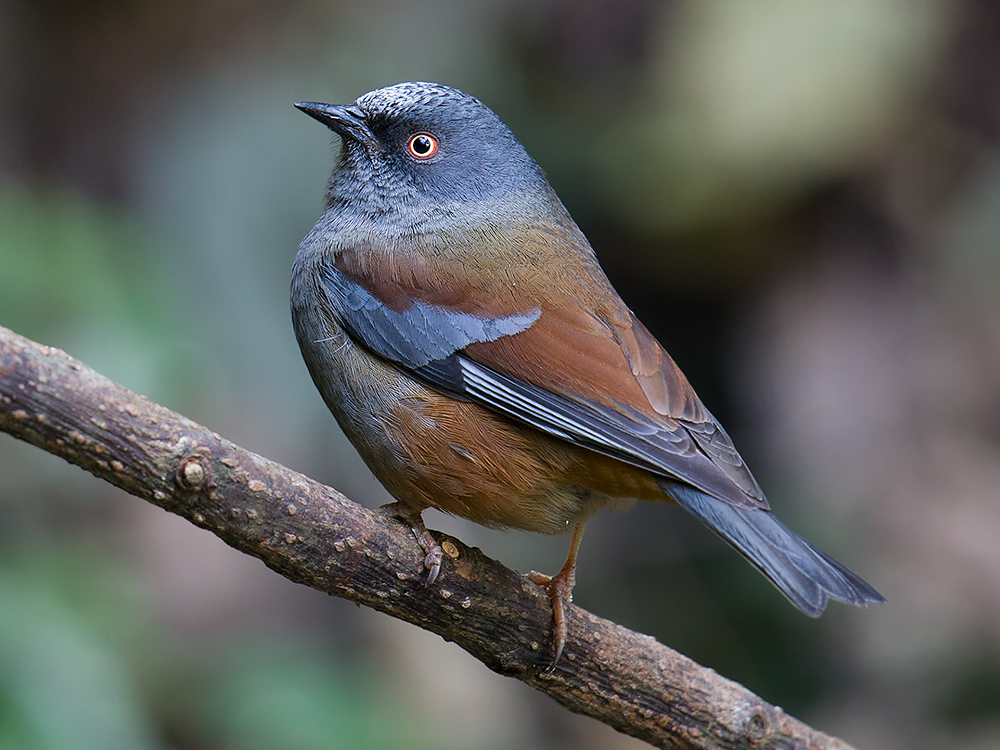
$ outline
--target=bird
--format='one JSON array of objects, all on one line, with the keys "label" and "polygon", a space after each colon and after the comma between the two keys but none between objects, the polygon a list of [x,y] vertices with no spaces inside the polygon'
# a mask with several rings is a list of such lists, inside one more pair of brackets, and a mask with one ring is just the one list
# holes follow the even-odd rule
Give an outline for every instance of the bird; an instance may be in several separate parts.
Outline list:
[{"label": "bird", "polygon": [[302,355],[321,396],[370,470],[396,500],[383,511],[408,525],[425,553],[426,585],[436,582],[443,560],[442,549],[422,521],[422,510],[436,508],[486,526],[572,536],[565,563],[556,575],[527,574],[550,595],[552,614],[552,668],[558,663],[567,642],[567,609],[575,582],[576,561],[586,523],[597,511],[643,501],[674,503],[684,508],[737,550],[804,614],[818,617],[831,599],[859,606],[886,601],[870,584],[781,523],[725,430],[702,403],[684,374],[613,288],[590,245],[536,163],[508,127],[480,100],[455,88],[431,82],[405,82],[368,92],[348,106],[299,101],[295,106],[340,136],[340,150],[326,189],[324,212],[298,248],[291,274],[291,319]]}]

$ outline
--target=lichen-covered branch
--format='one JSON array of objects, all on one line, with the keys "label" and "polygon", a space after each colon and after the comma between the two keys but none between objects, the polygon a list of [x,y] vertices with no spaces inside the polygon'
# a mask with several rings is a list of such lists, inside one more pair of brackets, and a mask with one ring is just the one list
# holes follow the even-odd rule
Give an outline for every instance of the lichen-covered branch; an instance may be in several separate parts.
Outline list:
[{"label": "lichen-covered branch", "polygon": [[593,717],[621,731],[663,748],[850,748],[842,741],[823,735],[758,698],[750,691],[656,642],[574,606],[569,609],[569,642],[557,669],[548,672],[551,613],[547,595],[520,575],[455,539],[440,535],[447,557],[436,585],[423,586],[422,552],[407,528],[349,500],[339,492],[235,445],[215,433],[120,386],[62,352],[30,341],[0,326],[0,429],[81,467],[105,480],[213,532],[230,546],[258,558],[286,578],[387,613],[453,641],[495,671],[520,680],[555,698],[570,710]]}]

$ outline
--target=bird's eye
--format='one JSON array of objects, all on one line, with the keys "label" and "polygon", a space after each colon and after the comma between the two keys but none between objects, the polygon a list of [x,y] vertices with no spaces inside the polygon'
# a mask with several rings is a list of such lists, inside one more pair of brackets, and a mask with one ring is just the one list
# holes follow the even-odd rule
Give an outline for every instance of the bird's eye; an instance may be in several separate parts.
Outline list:
[{"label": "bird's eye", "polygon": [[427,133],[419,133],[412,136],[408,143],[408,152],[415,158],[421,160],[426,160],[434,156],[438,149],[438,142],[435,137]]}]

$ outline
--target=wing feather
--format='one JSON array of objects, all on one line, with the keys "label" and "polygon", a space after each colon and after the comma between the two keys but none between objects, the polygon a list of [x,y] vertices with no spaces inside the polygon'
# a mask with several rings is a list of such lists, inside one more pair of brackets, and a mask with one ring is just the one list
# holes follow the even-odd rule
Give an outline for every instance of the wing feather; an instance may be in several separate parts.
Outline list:
[{"label": "wing feather", "polygon": [[[580,264],[563,265],[543,255],[553,242],[550,227],[544,236],[522,235],[517,246],[529,259],[492,274],[428,258],[426,252],[411,263],[397,254],[356,248],[321,266],[321,287],[349,335],[365,347],[440,390],[474,402],[554,436],[674,480],[680,480],[736,507],[767,508],[765,497],[723,429],[703,405],[676,364],[617,296],[587,247]],[[543,278],[536,270],[539,262],[555,270]],[[560,241],[584,241],[578,232]]]}]

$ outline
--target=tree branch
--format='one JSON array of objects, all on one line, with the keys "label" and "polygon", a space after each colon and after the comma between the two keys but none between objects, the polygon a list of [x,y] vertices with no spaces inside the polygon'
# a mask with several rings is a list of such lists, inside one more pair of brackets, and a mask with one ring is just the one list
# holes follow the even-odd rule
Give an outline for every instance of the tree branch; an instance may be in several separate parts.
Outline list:
[{"label": "tree branch", "polygon": [[550,672],[551,611],[546,593],[523,577],[455,539],[437,534],[448,556],[435,586],[423,587],[422,552],[406,528],[355,503],[334,490],[227,441],[219,435],[116,384],[59,350],[39,345],[0,326],[0,429],[81,467],[112,484],[210,530],[233,548],[254,556],[286,578],[392,615],[453,641],[496,672],[521,680],[574,710],[662,748],[795,748],[851,750],[844,742],[819,733],[749,691],[653,640],[571,605],[567,648],[557,669]]}]

